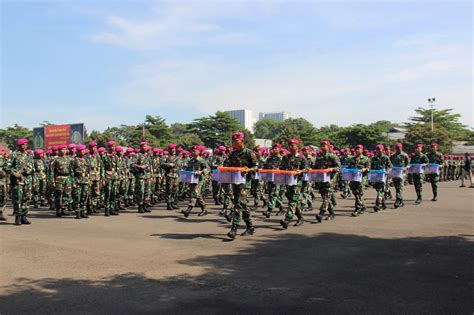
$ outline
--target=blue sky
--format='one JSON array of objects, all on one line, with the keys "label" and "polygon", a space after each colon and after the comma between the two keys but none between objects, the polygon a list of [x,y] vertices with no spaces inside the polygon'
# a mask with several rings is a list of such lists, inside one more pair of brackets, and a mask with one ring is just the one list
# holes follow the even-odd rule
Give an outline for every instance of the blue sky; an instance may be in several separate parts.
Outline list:
[{"label": "blue sky", "polygon": [[368,123],[384,119],[403,123],[417,106],[427,106],[427,98],[436,97],[437,108],[451,108],[463,115],[462,122],[474,128],[472,105],[472,22],[473,8],[471,2],[395,1],[344,2],[326,1],[191,1],[154,2],[150,1],[1,1],[1,127],[17,124],[35,128],[44,120],[59,124],[64,123],[84,122],[89,130],[141,122],[147,114],[163,116],[168,123],[184,122],[222,110],[245,108],[256,111],[290,111],[293,117],[305,117],[317,127],[330,124],[349,125],[355,123]]}]

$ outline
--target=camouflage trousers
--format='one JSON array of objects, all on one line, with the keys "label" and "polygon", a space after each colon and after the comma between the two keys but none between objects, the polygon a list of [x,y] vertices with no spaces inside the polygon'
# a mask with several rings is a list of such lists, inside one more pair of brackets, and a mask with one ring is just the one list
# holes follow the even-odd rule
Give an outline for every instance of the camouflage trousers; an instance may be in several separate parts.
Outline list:
[{"label": "camouflage trousers", "polygon": [[33,186],[33,191],[32,200],[35,206],[39,203],[43,204],[45,202],[46,198],[46,189],[47,183],[46,179],[35,179]]},{"label": "camouflage trousers", "polygon": [[143,205],[145,202],[145,186],[147,182],[147,179],[145,178],[136,177],[135,180],[134,194],[134,198],[135,202],[139,205]]},{"label": "camouflage trousers", "polygon": [[223,199],[223,208],[225,209],[229,208],[232,200],[233,203],[232,189],[231,184],[222,184],[222,189],[224,198]]},{"label": "camouflage trousers", "polygon": [[165,196],[167,203],[176,203],[177,201],[178,187],[179,182],[178,181],[178,177],[176,176],[167,176],[166,179],[166,192]]},{"label": "camouflage trousers", "polygon": [[291,221],[294,215],[296,215],[298,219],[302,218],[301,195],[301,190],[302,182],[298,181],[297,185],[291,186],[286,186],[286,197],[288,201],[288,210],[285,217],[285,220],[290,221]]},{"label": "camouflage trousers", "polygon": [[254,198],[254,204],[257,206],[260,200],[265,200],[263,193],[263,182],[259,180],[256,180],[252,179],[251,182],[251,194]]},{"label": "camouflage trousers", "polygon": [[302,189],[302,205],[307,207],[310,208],[312,207],[313,199],[313,189],[312,182],[307,181],[303,181],[302,184],[301,191]]},{"label": "camouflage trousers", "polygon": [[111,178],[107,178],[106,180],[105,178],[104,193],[104,206],[106,210],[111,210],[115,209],[116,203],[116,184],[117,184],[116,180]]},{"label": "camouflage trousers", "polygon": [[361,209],[365,209],[364,193],[365,187],[365,181],[360,182],[356,182],[352,181],[349,184],[351,190],[355,198],[355,209],[359,210]]},{"label": "camouflage trousers", "polygon": [[31,201],[32,193],[32,185],[31,178],[25,178],[22,183],[12,185],[11,190],[12,197],[13,203],[13,214],[16,216],[20,216],[27,215],[29,207],[29,202]]},{"label": "camouflage trousers", "polygon": [[376,191],[376,205],[379,206],[386,201],[385,200],[386,185],[385,183],[377,182],[375,183],[373,183],[373,187]]},{"label": "camouflage trousers", "polygon": [[396,194],[396,200],[400,200],[399,201],[403,200],[403,195],[404,179],[402,178],[393,178],[392,181],[395,188]]},{"label": "camouflage trousers", "polygon": [[416,193],[418,198],[423,198],[423,188],[424,178],[424,174],[412,174],[413,176],[413,184],[415,188]]},{"label": "camouflage trousers", "polygon": [[75,186],[73,195],[74,207],[73,207],[76,211],[77,212],[83,211],[86,209],[88,201],[90,194],[90,185],[87,183],[77,183]]},{"label": "camouflage trousers", "polygon": [[438,185],[440,177],[440,176],[436,174],[427,174],[426,176],[429,181],[431,185],[432,191],[434,195],[437,195],[438,189]]},{"label": "camouflage trousers", "polygon": [[216,200],[220,200],[222,197],[222,185],[218,182],[214,180],[212,180],[212,191],[213,199]]},{"label": "camouflage trousers", "polygon": [[250,187],[250,181],[246,182],[248,183],[242,184],[231,184],[233,195],[233,203],[234,205],[233,218],[232,222],[234,226],[239,226],[240,224],[242,218],[248,227],[252,225],[251,211],[247,204],[248,202],[247,198]]},{"label": "camouflage trousers", "polygon": [[72,201],[71,199],[72,189],[70,180],[68,176],[59,176],[55,178],[55,186],[54,193],[55,207],[57,211],[64,209],[72,210]]},{"label": "camouflage trousers", "polygon": [[193,208],[191,207],[198,206],[202,208],[205,207],[205,201],[203,197],[203,191],[205,183],[205,181],[200,179],[199,183],[195,184],[191,184],[190,183],[189,188],[191,195],[191,196],[188,207]]},{"label": "camouflage trousers", "polygon": [[268,182],[268,187],[267,185],[268,193],[268,210],[271,211],[275,208],[277,207],[281,207],[282,205],[282,199],[280,196],[280,191],[281,189],[280,184],[276,184],[272,182]]},{"label": "camouflage trousers", "polygon": [[323,212],[328,211],[333,214],[333,204],[331,200],[331,196],[333,191],[330,181],[326,183],[317,183],[316,186],[317,187],[322,199],[322,203],[320,209]]},{"label": "camouflage trousers", "polygon": [[88,210],[98,210],[100,206],[101,196],[101,182],[97,180],[95,180],[91,182],[91,183],[89,191],[88,206],[87,205]]},{"label": "camouflage trousers", "polygon": [[116,197],[115,196],[116,202],[117,202],[123,205],[124,204],[127,190],[127,186],[128,182],[126,179],[119,179],[118,181],[117,179]]}]

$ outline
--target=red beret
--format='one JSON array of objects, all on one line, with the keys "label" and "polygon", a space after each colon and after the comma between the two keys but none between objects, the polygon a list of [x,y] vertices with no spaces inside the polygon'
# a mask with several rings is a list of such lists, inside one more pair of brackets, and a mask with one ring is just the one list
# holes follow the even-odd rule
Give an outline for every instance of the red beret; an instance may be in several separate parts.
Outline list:
[{"label": "red beret", "polygon": [[118,152],[122,152],[123,149],[122,146],[117,146],[116,148],[115,146],[115,151]]},{"label": "red beret", "polygon": [[117,143],[113,140],[109,140],[107,143],[108,146],[111,147],[115,145]]},{"label": "red beret", "polygon": [[73,149],[76,148],[75,144],[69,144],[68,147],[69,149]]},{"label": "red beret", "polygon": [[288,140],[288,144],[290,145],[291,144],[297,144],[297,145],[299,144],[299,140],[295,138]]},{"label": "red beret", "polygon": [[91,142],[90,141],[88,145],[90,146],[88,147],[95,147],[97,145],[96,141],[92,141]]},{"label": "red beret", "polygon": [[24,138],[20,138],[22,139],[18,139],[16,143],[18,146],[21,145],[28,143],[28,140]]},{"label": "red beret", "polygon": [[245,136],[243,132],[239,131],[236,132],[232,135],[232,139],[244,139],[244,135]]},{"label": "red beret", "polygon": [[364,149],[363,145],[359,144],[355,146],[354,149],[359,149],[357,148]]},{"label": "red beret", "polygon": [[81,150],[85,150],[86,148],[86,146],[81,144],[77,146],[76,149],[80,151]]},{"label": "red beret", "polygon": [[331,143],[327,140],[323,140],[322,142],[321,140],[320,146],[327,145],[329,146],[330,144]]},{"label": "red beret", "polygon": [[172,143],[168,145],[168,149],[171,149],[176,148],[176,144]]}]

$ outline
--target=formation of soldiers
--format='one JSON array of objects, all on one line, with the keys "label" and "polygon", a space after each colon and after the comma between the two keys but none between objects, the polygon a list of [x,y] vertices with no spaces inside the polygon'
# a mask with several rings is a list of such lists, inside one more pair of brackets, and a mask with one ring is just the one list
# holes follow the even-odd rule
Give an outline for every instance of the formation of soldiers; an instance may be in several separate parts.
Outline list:
[{"label": "formation of soldiers", "polygon": [[[165,203],[167,210],[176,210],[180,201],[189,200],[187,207],[181,211],[186,218],[190,215],[194,207],[198,207],[200,216],[208,215],[205,198],[211,195],[216,205],[223,205],[220,214],[233,224],[227,236],[234,240],[242,219],[247,229],[240,235],[251,235],[255,233],[251,212],[262,204],[264,216],[282,215],[281,225],[285,230],[296,215],[295,227],[304,224],[304,212],[311,211],[318,192],[322,200],[316,218],[318,222],[335,219],[336,192],[341,191],[341,198],[345,199],[353,195],[355,200],[352,216],[356,217],[367,211],[363,193],[371,185],[377,194],[373,211],[377,212],[387,208],[386,200],[392,199],[391,186],[395,188],[394,208],[404,207],[403,189],[406,184],[413,184],[417,195],[416,205],[423,201],[423,182],[427,179],[431,184],[433,196],[432,201],[438,201],[438,182],[461,179],[463,163],[462,157],[445,155],[437,151],[437,144],[433,143],[428,153],[423,154],[423,145],[419,144],[410,156],[404,152],[402,143],[396,144],[392,153],[392,147],[379,144],[372,153],[361,145],[335,150],[329,140],[322,141],[316,153],[308,146],[301,148],[298,138],[289,140],[286,146],[276,143],[270,148],[245,148],[243,132],[235,132],[232,137],[232,147],[218,146],[212,153],[203,146],[194,146],[188,151],[171,143],[166,149],[150,147],[146,141],[142,141],[137,148],[123,148],[110,139],[106,148],[100,147],[93,141],[86,145],[65,145],[54,146],[46,152],[40,149],[33,151],[27,149],[28,139],[18,139],[17,144],[18,150],[12,153],[4,149],[0,150],[0,220],[6,220],[3,213],[8,195],[12,200],[16,225],[29,224],[28,211],[30,207],[47,206],[59,217],[73,215],[78,219],[87,218],[91,215],[102,213],[106,216],[115,216],[128,207],[138,206],[138,213],[151,212],[151,208],[158,203]],[[284,170],[293,172],[295,183],[286,185],[261,180],[258,175],[263,170]],[[238,168],[245,179],[244,183],[222,183],[217,176],[217,169],[223,167]],[[387,174],[393,167],[402,168],[405,175],[401,178],[389,178],[383,182],[368,183],[369,171],[382,171]],[[440,174],[406,174],[406,170],[412,164],[440,164]],[[360,181],[347,181],[341,175],[345,168],[361,170],[362,177]],[[330,180],[323,182],[312,182],[307,179],[308,172],[325,171]],[[192,176],[192,181],[180,181],[180,173]],[[248,196],[253,197],[253,208],[248,203]]]}]

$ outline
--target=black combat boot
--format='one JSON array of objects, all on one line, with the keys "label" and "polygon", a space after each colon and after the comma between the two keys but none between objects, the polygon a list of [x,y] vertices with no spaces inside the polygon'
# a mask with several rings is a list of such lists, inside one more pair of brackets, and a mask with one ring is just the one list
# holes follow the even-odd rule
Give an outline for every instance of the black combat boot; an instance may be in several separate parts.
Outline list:
[{"label": "black combat boot", "polygon": [[151,209],[147,208],[150,206],[146,204],[144,204],[143,207],[144,212],[149,213],[151,212]]},{"label": "black combat boot", "polygon": [[120,201],[118,203],[118,210],[125,210],[125,209],[122,205]]},{"label": "black combat boot", "polygon": [[62,211],[60,209],[56,209],[56,217],[60,217],[58,218],[62,217]]},{"label": "black combat boot", "polygon": [[167,205],[167,210],[173,210],[173,209],[170,202],[168,202]]},{"label": "black combat boot", "polygon": [[110,216],[110,209],[109,208],[105,208],[104,212],[105,214],[103,215],[107,217]]},{"label": "black combat boot", "polygon": [[284,220],[280,220],[280,222],[281,226],[285,229],[287,229],[290,221],[289,221],[285,219]]},{"label": "black combat boot", "polygon": [[228,233],[227,235],[230,239],[234,240],[236,236],[238,227],[237,225],[232,225],[231,229]]},{"label": "black combat boot", "polygon": [[230,223],[232,220],[232,211],[227,211],[229,212],[226,212],[225,216],[226,220]]},{"label": "black combat boot", "polygon": [[3,212],[0,212],[0,221],[7,221],[7,220],[3,214]]},{"label": "black combat boot", "polygon": [[271,216],[271,211],[273,210],[269,209],[267,211],[263,211],[262,213],[266,218],[270,218]]},{"label": "black combat boot", "polygon": [[140,204],[138,206],[138,213],[144,213],[145,212],[143,208],[143,206],[144,205]]},{"label": "black combat boot", "polygon": [[82,218],[80,212],[78,212],[80,211],[76,212],[76,217],[74,218],[78,219],[81,219]]},{"label": "black combat boot", "polygon": [[84,211],[81,211],[80,214],[82,218],[89,218],[88,214]]},{"label": "black combat boot", "polygon": [[185,218],[187,218],[190,214],[193,208],[192,206],[187,206],[189,207],[185,210],[180,211],[182,212]]},{"label": "black combat boot", "polygon": [[304,219],[305,218],[301,217],[297,219],[297,221],[294,226],[300,226],[304,224]]},{"label": "black combat boot", "polygon": [[357,207],[351,214],[352,217],[358,217],[359,215],[359,210]]},{"label": "black combat boot", "polygon": [[15,225],[19,226],[20,225],[22,224],[21,216],[16,216],[15,219]]},{"label": "black combat boot", "polygon": [[325,212],[324,210],[321,210],[319,214],[315,216],[316,220],[320,223],[321,223]]},{"label": "black combat boot", "polygon": [[172,210],[173,209],[175,209],[176,210],[180,208],[175,204],[177,203],[171,203]]},{"label": "black combat boot", "polygon": [[325,220],[334,220],[335,218],[335,214],[333,210],[331,209],[330,208],[329,213],[328,218],[327,216]]},{"label": "black combat boot", "polygon": [[377,213],[380,209],[379,205],[377,203],[376,205],[374,205],[373,209],[375,210],[373,211]]},{"label": "black combat boot", "polygon": [[415,204],[421,204],[422,200],[420,196],[418,196],[415,202]]},{"label": "black combat boot", "polygon": [[432,199],[432,201],[437,201],[438,199],[437,193],[435,193]]},{"label": "black combat boot", "polygon": [[268,204],[268,202],[264,199],[262,199],[262,204],[263,202],[262,207],[263,208],[265,208]]},{"label": "black combat boot", "polygon": [[251,223],[247,225],[246,229],[241,235],[241,236],[254,235],[255,233],[255,229],[254,227]]},{"label": "black combat boot", "polygon": [[21,216],[21,224],[25,224],[27,225],[32,223],[28,220],[26,215],[22,215],[24,216]]},{"label": "black combat boot", "polygon": [[278,206],[279,210],[279,211],[277,215],[283,215],[285,212],[282,204],[281,204]]},{"label": "black combat boot", "polygon": [[208,214],[207,209],[206,211],[205,206],[201,206],[201,213],[198,214],[198,216],[204,216]]},{"label": "black combat boot", "polygon": [[386,201],[382,201],[381,209],[383,210],[387,209],[385,202]]}]

